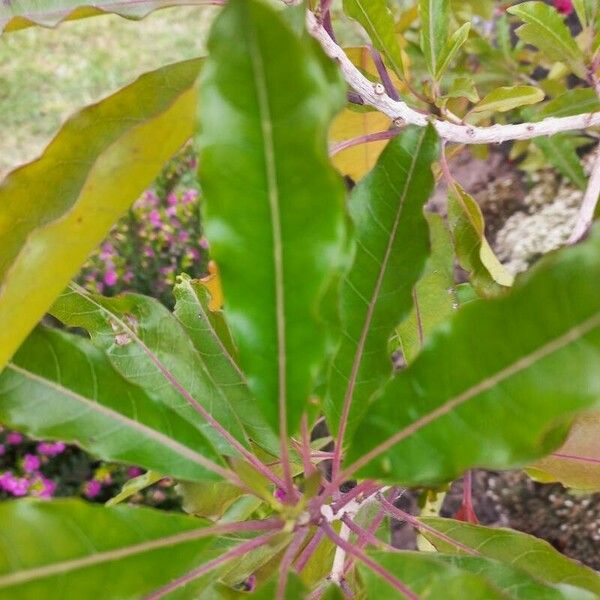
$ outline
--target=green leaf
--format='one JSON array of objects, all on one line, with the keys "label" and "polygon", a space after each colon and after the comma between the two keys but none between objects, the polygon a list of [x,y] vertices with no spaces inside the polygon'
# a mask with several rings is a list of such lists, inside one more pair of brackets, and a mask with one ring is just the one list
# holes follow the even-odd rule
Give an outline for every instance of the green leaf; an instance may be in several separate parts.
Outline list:
[{"label": "green leaf", "polygon": [[446,43],[439,57],[439,63],[435,75],[435,79],[439,80],[464,44],[468,38],[471,27],[471,23],[465,23],[454,33]]},{"label": "green leaf", "polygon": [[536,120],[541,120],[548,117],[566,117],[591,112],[595,112],[600,111],[600,100],[595,90],[591,88],[575,88],[568,91],[548,102],[536,116]]},{"label": "green leaf", "polygon": [[450,5],[449,0],[419,0],[419,6],[421,21],[421,48],[423,52],[429,73],[435,78],[440,70],[442,55],[446,46],[448,37],[449,17],[449,11]]},{"label": "green leaf", "polygon": [[[17,30],[36,25],[47,27],[54,27],[66,20],[72,20],[110,13],[119,15],[129,19],[141,19],[157,9],[172,6],[181,6],[182,2],[175,0],[136,0],[136,2],[124,2],[120,0],[106,0],[91,3],[84,0],[20,0],[16,1],[3,2],[0,7],[0,32]],[[191,0],[186,4],[195,5],[207,5],[214,4],[214,0]]]},{"label": "green leaf", "polygon": [[144,508],[121,506],[109,508],[87,504],[77,500],[55,500],[51,502],[20,500],[0,503],[0,519],[3,524],[2,533],[3,544],[0,548],[0,596],[14,600],[78,598],[85,598],[98,594],[103,600],[140,598],[202,563],[204,552],[211,541],[199,519]]},{"label": "green leaf", "polygon": [[598,13],[598,6],[596,0],[573,0],[573,5],[583,28],[585,28],[593,24],[595,15],[596,17]]},{"label": "green leaf", "polygon": [[405,360],[410,364],[421,350],[425,341],[437,326],[452,315],[457,300],[454,288],[454,257],[451,239],[442,216],[434,213],[426,212],[430,233],[431,253],[426,263],[423,274],[413,289],[413,307],[409,315],[397,328],[397,333]]},{"label": "green leaf", "polygon": [[124,483],[120,492],[105,503],[107,507],[115,506],[123,502],[140,491],[156,483],[165,477],[164,475],[151,471],[147,471],[147,472],[131,479]]},{"label": "green leaf", "polygon": [[183,327],[201,358],[216,387],[229,398],[236,411],[244,419],[246,428],[253,441],[265,449],[277,454],[279,442],[273,431],[265,422],[254,406],[254,399],[247,385],[246,377],[237,364],[237,351],[222,311],[213,311],[209,309],[210,294],[204,285],[198,281],[194,281],[185,275],[181,275],[173,290],[176,300],[174,314]]},{"label": "green leaf", "polygon": [[[416,552],[389,553],[373,552],[369,554],[389,572],[402,581],[423,600],[437,600],[441,598],[448,600],[533,600],[592,600],[592,595],[579,588],[567,586],[563,589],[543,584],[521,570],[494,560],[469,556],[455,556],[444,554]],[[405,599],[403,595],[366,567],[361,565],[360,569],[370,598]]]},{"label": "green leaf", "polygon": [[[186,394],[203,407],[240,442],[249,449],[251,437],[260,443],[267,428],[254,403],[250,401],[242,382],[228,386],[218,380],[219,372],[211,373],[210,367],[187,335],[184,326],[157,300],[137,294],[125,294],[112,298],[92,294],[72,283],[51,308],[51,313],[66,325],[87,330],[95,344],[106,351],[112,364],[125,378],[144,389],[149,396],[170,407],[204,434],[220,452],[229,455],[235,454],[231,447],[192,405]],[[265,437],[267,441],[272,438],[272,434]],[[197,323],[202,326],[200,315]]]},{"label": "green leaf", "polygon": [[102,240],[120,215],[154,179],[163,165],[193,133],[196,98],[195,84],[202,61],[194,60],[168,66],[143,76],[132,84],[104,100],[83,110],[67,122],[39,159],[13,172],[0,186],[0,320],[4,324],[0,332],[0,370],[5,364],[90,253]]},{"label": "green leaf", "polygon": [[551,136],[547,136],[534,138],[534,142],[537,147],[541,149],[547,160],[564,176],[577,185],[580,189],[585,190],[587,186],[588,179],[585,173],[580,159],[575,149],[572,135],[564,134],[558,134]]},{"label": "green leaf", "polygon": [[496,257],[485,236],[485,225],[481,209],[475,200],[459,184],[455,183],[449,187],[448,196],[448,223],[453,239],[457,258],[460,266],[469,273],[471,282],[481,296],[492,297],[497,295],[512,285],[513,279]]},{"label": "green leaf", "polygon": [[476,88],[475,83],[471,77],[457,77],[453,81],[444,97],[451,98],[459,98],[463,97],[467,99],[471,102],[478,102],[480,98]]},{"label": "green leaf", "polygon": [[578,412],[598,407],[600,395],[600,380],[596,366],[600,357],[600,289],[596,284],[600,275],[600,229],[596,228],[589,240],[579,246],[548,256],[522,277],[509,293],[495,300],[473,302],[463,306],[446,326],[437,330],[414,363],[390,382],[370,408],[354,437],[349,460],[361,459],[359,472],[366,477],[384,477],[407,486],[437,484],[454,479],[469,467],[512,468],[545,456],[560,444],[566,433],[568,422]]},{"label": "green leaf", "polygon": [[[507,529],[485,527],[452,520],[433,517],[421,518],[424,523],[452,539],[477,551],[482,557],[494,559],[511,565],[546,583],[555,584],[566,583],[600,595],[600,574],[561,554],[545,541],[521,532]],[[423,530],[423,534],[439,551],[453,554],[462,552],[454,545],[441,539],[434,534]]]},{"label": "green leaf", "polygon": [[274,428],[279,429],[279,406],[286,408],[289,431],[295,431],[308,402],[324,352],[327,334],[317,315],[319,300],[341,262],[345,233],[342,182],[328,160],[326,139],[331,119],[344,102],[344,88],[337,69],[308,36],[297,37],[278,14],[255,0],[234,0],[228,4],[215,23],[209,42],[210,55],[204,71],[201,98],[201,182],[206,198],[206,231],[221,272],[225,299],[225,312],[240,352],[240,363],[263,414]]},{"label": "green leaf", "polygon": [[195,428],[157,398],[151,398],[140,388],[128,382],[116,371],[103,353],[83,338],[56,330],[40,327],[32,333],[0,376],[0,419],[3,423],[22,430],[35,437],[57,439],[78,444],[100,458],[135,464],[173,476],[196,481],[219,478],[205,468],[204,456],[222,462],[217,453]]},{"label": "green leaf", "polygon": [[207,518],[214,521],[220,519],[231,505],[245,493],[242,489],[227,482],[205,482],[201,483],[191,482],[181,482],[177,485],[176,492],[181,496],[183,510],[188,513],[201,517]]},{"label": "green leaf", "polygon": [[382,53],[393,70],[401,79],[406,77],[402,52],[396,35],[394,19],[390,11],[386,0],[343,0],[343,6],[346,14],[360,23],[368,34],[374,47]]},{"label": "green leaf", "polygon": [[538,48],[551,60],[565,62],[570,66],[574,73],[583,78],[586,76],[582,52],[560,14],[551,6],[540,1],[529,1],[508,8],[507,12],[520,18],[525,23],[515,31],[521,40]]},{"label": "green leaf", "polygon": [[388,343],[394,329],[410,309],[412,302],[412,288],[421,274],[428,251],[428,229],[422,210],[433,189],[432,163],[436,160],[439,150],[438,138],[433,128],[415,128],[411,127],[389,142],[374,168],[354,189],[350,200],[349,209],[355,229],[355,252],[353,264],[341,283],[340,296],[340,314],[342,337],[331,367],[325,411],[329,427],[336,433],[345,402],[352,401],[348,425],[350,436],[373,394],[392,375],[392,365],[388,350]]},{"label": "green leaf", "polygon": [[545,96],[544,92],[540,89],[532,86],[522,86],[506,87],[497,88],[484,97],[478,104],[471,109],[471,113],[492,112],[506,112],[522,106],[534,104],[541,102]]},{"label": "green leaf", "polygon": [[582,415],[576,419],[563,446],[556,453],[544,458],[530,466],[527,470],[532,477],[546,481],[558,481],[565,486],[587,492],[594,491],[600,491],[600,437],[598,433],[600,429],[600,412],[595,412]]}]

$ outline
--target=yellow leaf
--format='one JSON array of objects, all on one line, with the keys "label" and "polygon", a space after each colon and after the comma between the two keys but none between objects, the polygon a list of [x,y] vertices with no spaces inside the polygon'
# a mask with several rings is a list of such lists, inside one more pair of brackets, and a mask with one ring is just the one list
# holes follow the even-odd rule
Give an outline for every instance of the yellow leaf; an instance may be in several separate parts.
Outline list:
[{"label": "yellow leaf", "polygon": [[211,260],[208,264],[208,269],[209,275],[199,280],[205,288],[210,292],[210,300],[208,306],[209,310],[215,312],[221,310],[224,298],[221,285],[221,281],[218,267],[215,261]]}]

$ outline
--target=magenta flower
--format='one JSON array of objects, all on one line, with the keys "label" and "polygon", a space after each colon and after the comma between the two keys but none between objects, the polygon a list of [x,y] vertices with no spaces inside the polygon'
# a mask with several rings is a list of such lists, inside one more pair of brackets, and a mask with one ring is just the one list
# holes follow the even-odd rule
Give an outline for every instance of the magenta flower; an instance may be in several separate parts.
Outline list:
[{"label": "magenta flower", "polygon": [[561,13],[566,15],[570,15],[573,11],[573,7],[572,0],[554,0],[554,4],[556,9]]},{"label": "magenta flower", "polygon": [[26,453],[23,459],[23,470],[27,473],[32,473],[36,471],[40,468],[41,464],[40,458],[37,455]]},{"label": "magenta flower", "polygon": [[6,442],[10,445],[17,445],[23,442],[23,436],[21,433],[17,432],[9,432],[6,437]]},{"label": "magenta flower", "polygon": [[159,228],[163,225],[162,224],[160,213],[157,209],[153,209],[149,214],[149,219],[151,223],[154,227]]},{"label": "magenta flower", "polygon": [[118,276],[115,270],[111,268],[105,274],[103,279],[105,284],[110,287],[114,286],[118,281]]},{"label": "magenta flower", "polygon": [[274,497],[281,502],[284,502],[287,496],[285,491],[281,488],[277,487],[274,492]]},{"label": "magenta flower", "polygon": [[15,477],[11,472],[5,472],[0,477],[0,488],[13,495],[19,497],[26,495],[29,488],[29,483],[28,479]]},{"label": "magenta flower", "polygon": [[114,256],[115,252],[115,251],[113,247],[110,243],[104,243],[101,248],[100,258],[105,261],[110,259]]},{"label": "magenta flower", "polygon": [[42,442],[37,445],[37,452],[42,455],[52,457],[59,455],[65,450],[66,446],[63,442]]},{"label": "magenta flower", "polygon": [[200,239],[199,243],[200,247],[204,249],[205,250],[209,249],[209,243],[207,239],[203,237],[203,238]]},{"label": "magenta flower", "polygon": [[0,444],[0,456],[4,455],[6,452],[6,448],[4,444]]},{"label": "magenta flower", "polygon": [[179,242],[184,243],[184,244],[188,242],[190,237],[189,233],[185,230],[181,230],[178,234],[178,238]]},{"label": "magenta flower", "polygon": [[167,198],[167,202],[170,207],[175,207],[178,203],[178,199],[177,195],[173,192],[169,193]]},{"label": "magenta flower", "polygon": [[135,275],[134,275],[133,271],[129,270],[125,272],[123,276],[123,281],[127,284],[131,283],[133,280]]},{"label": "magenta flower", "polygon": [[38,474],[31,485],[30,490],[31,495],[36,497],[45,499],[52,498],[56,490],[57,486],[56,482],[46,478],[40,474]]},{"label": "magenta flower", "polygon": [[95,480],[91,480],[85,483],[84,490],[84,494],[88,499],[92,499],[97,497],[100,493],[102,489],[102,485],[99,481]]},{"label": "magenta flower", "polygon": [[154,250],[149,246],[145,246],[143,250],[144,255],[149,258],[153,258],[155,255]]},{"label": "magenta flower", "polygon": [[198,197],[198,191],[193,189],[189,189],[184,192],[184,193],[182,197],[182,202],[185,204],[190,204],[194,202],[195,202]]},{"label": "magenta flower", "polygon": [[130,478],[134,478],[139,476],[142,475],[143,471],[141,468],[133,466],[134,467],[129,467],[127,470],[127,476]]},{"label": "magenta flower", "polygon": [[200,258],[200,252],[195,248],[189,248],[188,250],[188,254],[191,259],[197,262]]},{"label": "magenta flower", "polygon": [[174,217],[177,213],[177,207],[175,206],[169,206],[166,210],[166,214],[170,217]]}]

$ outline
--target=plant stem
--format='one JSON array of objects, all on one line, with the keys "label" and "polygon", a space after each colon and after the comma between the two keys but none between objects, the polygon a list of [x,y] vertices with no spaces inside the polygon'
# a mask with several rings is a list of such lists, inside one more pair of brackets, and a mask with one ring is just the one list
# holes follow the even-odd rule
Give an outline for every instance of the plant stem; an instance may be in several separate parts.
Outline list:
[{"label": "plant stem", "polygon": [[227,552],[187,573],[147,595],[143,600],[159,600],[177,589],[213,570],[223,564],[233,559],[241,557],[255,549],[267,544],[277,533],[270,533],[250,540],[235,547]]},{"label": "plant stem", "polygon": [[600,195],[600,143],[596,150],[596,155],[589,180],[575,226],[571,235],[568,240],[567,244],[574,244],[583,239],[589,230],[592,224],[595,211]]},{"label": "plant stem", "polygon": [[392,586],[396,590],[410,600],[420,600],[419,596],[412,591],[405,583],[401,581],[368,556],[363,552],[337,534],[333,529],[330,524],[324,521],[320,526],[324,529],[325,533],[335,544],[343,549],[347,553],[352,555],[359,560]]},{"label": "plant stem", "polygon": [[414,516],[396,507],[383,496],[380,494],[378,498],[384,510],[391,516],[397,519],[408,523],[419,530],[425,531],[472,556],[480,556],[479,552],[459,542],[427,525]]},{"label": "plant stem", "polygon": [[314,553],[316,549],[321,541],[324,535],[324,531],[320,528],[318,528],[313,536],[305,547],[300,555],[297,560],[294,568],[297,573],[300,573],[304,568]]},{"label": "plant stem", "polygon": [[575,455],[571,455],[559,453],[554,453],[550,456],[560,459],[578,461],[593,464],[600,464],[600,458],[586,457]]},{"label": "plant stem", "polygon": [[78,284],[72,282],[69,287],[77,294],[82,296],[125,330],[138,345],[167,381],[213,428],[226,441],[241,454],[243,458],[261,474],[280,487],[284,487],[283,482],[273,473],[256,457],[249,451],[220,424],[187,390],[176,378],[173,373],[169,370],[141,339],[128,323],[102,306]]},{"label": "plant stem", "polygon": [[479,127],[452,123],[434,118],[410,108],[405,102],[393,100],[389,95],[378,93],[371,82],[355,67],[342,49],[330,37],[311,12],[307,11],[307,26],[309,33],[319,41],[327,55],[337,61],[347,82],[360,96],[366,104],[370,105],[397,122],[403,121],[407,124],[412,124],[423,127],[432,122],[441,138],[451,142],[471,144],[480,144],[499,143],[510,140],[523,140],[562,132],[588,128],[600,125],[600,112],[558,118],[552,117],[536,122]]},{"label": "plant stem", "polygon": [[401,100],[393,84],[380,54],[373,46],[369,45],[370,54],[374,63],[385,90],[389,97],[396,101]]},{"label": "plant stem", "polygon": [[366,134],[338,142],[331,145],[329,149],[329,156],[332,157],[344,150],[357,145],[378,141],[391,139],[403,131],[401,128],[395,128],[368,134]]},{"label": "plant stem", "polygon": [[293,539],[287,548],[279,567],[279,578],[276,596],[276,600],[285,600],[285,593],[288,579],[288,575],[293,561],[301,547],[308,533],[307,528],[303,528],[297,530]]}]

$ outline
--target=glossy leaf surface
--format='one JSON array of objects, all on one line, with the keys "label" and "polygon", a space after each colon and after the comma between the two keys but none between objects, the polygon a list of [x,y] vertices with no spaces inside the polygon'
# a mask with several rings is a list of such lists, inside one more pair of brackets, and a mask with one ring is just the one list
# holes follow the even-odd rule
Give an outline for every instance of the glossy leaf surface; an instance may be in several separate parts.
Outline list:
[{"label": "glossy leaf surface", "polygon": [[538,0],[532,0],[507,8],[508,12],[520,18],[525,24],[516,30],[517,35],[525,42],[537,47],[550,59],[567,63],[577,75],[585,77],[585,69],[583,63],[583,55],[574,38],[564,21],[555,8]]},{"label": "glossy leaf surface", "polygon": [[393,71],[400,77],[404,77],[405,71],[401,49],[396,34],[394,20],[385,0],[344,0],[343,5],[345,13],[360,23],[370,37],[372,45],[384,55]]},{"label": "glossy leaf surface", "polygon": [[472,113],[487,112],[506,112],[522,106],[536,104],[540,102],[544,99],[545,95],[541,89],[531,86],[517,86],[513,87],[501,87],[494,90],[484,97],[476,106],[471,109]]},{"label": "glossy leaf surface", "polygon": [[[522,570],[546,583],[555,584],[566,583],[589,591],[596,595],[600,594],[600,574],[561,554],[545,541],[521,532],[507,529],[485,527],[452,520],[433,517],[421,518],[426,524],[454,540],[476,550],[482,557],[494,559]],[[440,552],[453,553],[461,552],[452,544],[441,539],[423,530],[423,534]]]},{"label": "glossy leaf surface", "polygon": [[493,297],[506,290],[514,282],[511,274],[507,272],[494,253],[485,236],[485,225],[481,209],[474,198],[469,195],[459,184],[455,183],[449,187],[448,196],[448,223],[454,243],[458,263],[469,274],[471,282],[480,295],[487,297]]},{"label": "glossy leaf surface", "polygon": [[[376,552],[370,555],[389,572],[408,585],[423,600],[437,600],[443,598],[463,598],[471,600],[558,600],[592,600],[592,596],[589,592],[570,586],[564,590],[543,584],[521,570],[497,561],[471,556],[455,556],[444,554],[417,552],[388,553]],[[393,598],[404,599],[405,597],[365,567],[361,567],[361,573],[365,579],[366,586],[370,598]]]},{"label": "glossy leaf surface", "polygon": [[[148,395],[171,407],[193,425],[223,453],[232,455],[232,448],[192,405],[192,401],[199,403],[240,442],[249,448],[251,435],[258,443],[268,443],[273,437],[257,410],[255,404],[249,401],[243,384],[223,385],[218,378],[219,371],[212,372],[178,320],[157,300],[137,294],[126,294],[111,298],[91,294],[72,283],[51,308],[52,314],[68,326],[82,328],[88,331],[95,344],[106,351],[113,365],[125,378],[144,389]],[[202,317],[198,314],[197,326],[203,327]]]},{"label": "glossy leaf surface", "polygon": [[229,3],[214,25],[209,43],[210,56],[205,67],[201,89],[201,182],[206,198],[206,228],[215,258],[220,267],[225,297],[225,312],[240,352],[240,363],[262,412],[273,427],[279,428],[279,407],[286,407],[289,431],[297,429],[301,413],[306,407],[325,347],[326,331],[317,316],[318,302],[341,259],[344,236],[343,185],[327,158],[327,131],[333,114],[344,104],[344,89],[338,72],[307,36],[297,37],[280,15],[256,0],[235,0]]},{"label": "glossy leaf surface", "polygon": [[437,157],[439,146],[434,128],[410,128],[389,142],[374,168],[353,190],[349,208],[355,231],[355,254],[352,266],[343,279],[340,290],[340,314],[342,338],[331,368],[326,413],[329,426],[336,432],[345,401],[351,399],[349,430],[353,430],[359,417],[366,409],[373,393],[391,376],[392,366],[388,351],[388,341],[395,327],[409,311],[412,303],[412,288],[421,274],[428,250],[428,229],[423,213],[423,207],[433,189],[432,163]]},{"label": "glossy leaf surface", "polygon": [[198,519],[148,509],[122,506],[111,508],[89,505],[75,500],[44,502],[24,500],[17,502],[3,502],[0,506],[3,542],[0,552],[0,596],[17,600],[29,600],[33,598],[64,599],[66,589],[70,598],[85,598],[95,594],[107,600],[139,598],[202,563],[203,553],[211,539],[205,537],[204,528]]},{"label": "glossy leaf surface", "polygon": [[113,224],[157,175],[163,165],[193,133],[196,98],[195,84],[202,61],[196,60],[172,65],[147,74],[115,94],[85,109],[67,121],[40,158],[10,174],[0,186],[0,319],[4,324],[0,332],[0,370],[91,252],[104,238]]},{"label": "glossy leaf surface", "polygon": [[548,256],[520,280],[510,293],[496,300],[470,303],[464,306],[445,327],[436,331],[413,365],[390,382],[369,409],[354,438],[349,459],[365,462],[372,457],[361,458],[380,444],[381,455],[360,471],[367,476],[382,476],[407,485],[438,483],[454,479],[469,467],[507,468],[519,466],[546,455],[558,446],[565,434],[568,422],[577,412],[597,407],[600,396],[600,373],[596,367],[600,358],[600,289],[596,283],[600,277],[600,231],[596,228],[591,238],[583,244]]},{"label": "glossy leaf surface", "polygon": [[419,6],[421,21],[421,46],[429,72],[432,76],[436,77],[442,63],[442,55],[447,41],[448,35],[449,14],[450,4],[449,0],[419,0]]},{"label": "glossy leaf surface", "polygon": [[437,326],[452,315],[458,301],[454,287],[454,259],[452,242],[443,217],[434,213],[426,213],[430,234],[431,253],[426,263],[423,274],[414,287],[412,292],[413,306],[409,315],[397,328],[397,332],[402,352],[407,363],[411,364],[422,348],[425,342]]},{"label": "glossy leaf surface", "polygon": [[219,456],[198,430],[158,398],[151,398],[139,387],[125,380],[113,366],[103,352],[82,337],[55,330],[40,327],[33,332],[0,376],[0,418],[3,423],[22,430],[35,437],[57,439],[78,444],[100,458],[135,464],[180,478],[200,481],[219,478],[204,467],[204,456],[220,462]]}]

